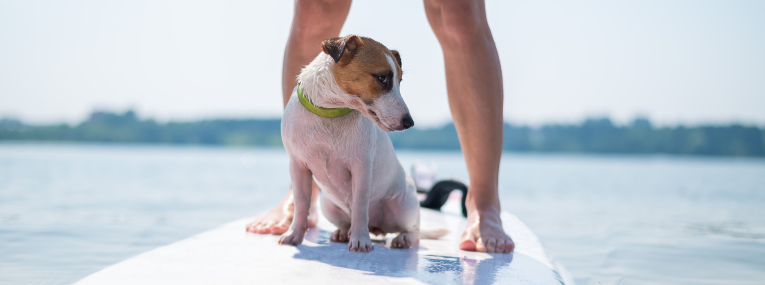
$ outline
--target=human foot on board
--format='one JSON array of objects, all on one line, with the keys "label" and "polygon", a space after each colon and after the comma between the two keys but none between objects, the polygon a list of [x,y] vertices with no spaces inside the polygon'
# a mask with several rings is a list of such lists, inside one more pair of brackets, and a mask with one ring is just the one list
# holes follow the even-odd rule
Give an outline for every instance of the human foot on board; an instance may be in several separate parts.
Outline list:
[{"label": "human foot on board", "polygon": [[[288,231],[294,216],[294,207],[292,195],[292,188],[278,205],[265,214],[257,218],[246,226],[246,231],[261,234],[266,234],[281,235]],[[313,227],[317,225],[318,219],[315,202],[314,200],[309,210],[308,223],[308,227]]]},{"label": "human foot on board", "polygon": [[505,233],[502,224],[499,211],[479,211],[474,209],[468,211],[468,221],[467,226],[463,234],[459,246],[460,250],[497,253],[509,253],[514,250],[515,244],[509,235]]}]

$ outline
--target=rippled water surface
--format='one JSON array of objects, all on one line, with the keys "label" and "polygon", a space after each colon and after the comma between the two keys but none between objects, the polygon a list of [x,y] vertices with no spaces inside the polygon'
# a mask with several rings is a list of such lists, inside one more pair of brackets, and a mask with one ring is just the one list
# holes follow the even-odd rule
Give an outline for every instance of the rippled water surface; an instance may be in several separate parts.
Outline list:
[{"label": "rippled water surface", "polygon": [[[547,155],[505,154],[502,161],[500,188],[503,207],[526,222],[573,275],[578,284],[760,284],[765,278],[765,160],[718,158]],[[137,254],[206,230],[235,219],[260,213],[278,201],[288,187],[287,154],[281,149],[41,144],[0,144],[0,284],[69,284],[93,272]],[[460,153],[400,151],[399,156],[407,169],[416,160],[436,163],[442,176],[468,177]]]}]

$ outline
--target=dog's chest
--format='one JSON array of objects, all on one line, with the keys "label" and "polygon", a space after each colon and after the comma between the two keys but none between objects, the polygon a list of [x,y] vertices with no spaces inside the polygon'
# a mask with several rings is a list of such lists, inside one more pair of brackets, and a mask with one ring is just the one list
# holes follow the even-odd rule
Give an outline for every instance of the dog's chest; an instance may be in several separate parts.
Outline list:
[{"label": "dog's chest", "polygon": [[306,164],[314,176],[321,184],[334,189],[350,188],[352,164],[369,155],[372,150],[369,141],[369,128],[373,127],[370,122],[357,114],[349,114],[347,118],[319,119],[312,121],[287,121],[283,131],[283,140],[289,153],[293,158]]}]

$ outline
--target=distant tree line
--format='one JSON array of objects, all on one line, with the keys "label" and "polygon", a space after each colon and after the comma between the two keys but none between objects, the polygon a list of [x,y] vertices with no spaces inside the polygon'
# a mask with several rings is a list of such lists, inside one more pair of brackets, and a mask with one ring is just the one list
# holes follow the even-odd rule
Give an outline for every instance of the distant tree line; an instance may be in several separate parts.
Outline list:
[{"label": "distant tree line", "polygon": [[[587,119],[582,124],[558,125],[547,125],[537,128],[504,124],[503,149],[507,151],[530,152],[624,153],[629,154],[670,154],[765,157],[765,130],[754,126],[733,125],[723,126],[667,127],[655,128],[647,119],[636,119],[631,125],[617,126],[608,118]],[[65,125],[33,126],[9,119],[0,120],[0,141],[68,141],[179,144],[281,146],[280,119],[223,119],[192,122],[180,122],[158,123],[152,120],[140,120],[132,110],[121,114],[94,111],[86,121],[74,126]],[[396,148],[423,149],[458,150],[460,146],[454,125],[450,123],[440,128],[424,129],[416,128],[402,132],[389,134]]]},{"label": "distant tree line", "polygon": [[[529,152],[615,153],[630,154],[668,154],[765,157],[765,130],[757,127],[737,125],[722,126],[670,127],[654,128],[647,119],[636,119],[632,124],[625,126],[615,126],[609,118],[589,119],[578,125],[547,125],[537,128],[504,124],[503,149],[508,151]],[[438,129],[431,129],[389,134],[397,148],[416,148],[459,149],[459,143],[454,125],[450,123]]]},{"label": "distant tree line", "polygon": [[121,114],[106,112],[93,112],[87,120],[75,126],[70,126],[65,124],[46,126],[29,126],[15,120],[0,120],[0,141],[18,140],[31,141],[72,141],[95,142],[148,143],[180,144],[223,145],[246,145],[281,146],[280,125],[281,119],[210,120],[206,120],[194,122],[171,122],[163,124],[152,120],[140,120],[132,110]]}]

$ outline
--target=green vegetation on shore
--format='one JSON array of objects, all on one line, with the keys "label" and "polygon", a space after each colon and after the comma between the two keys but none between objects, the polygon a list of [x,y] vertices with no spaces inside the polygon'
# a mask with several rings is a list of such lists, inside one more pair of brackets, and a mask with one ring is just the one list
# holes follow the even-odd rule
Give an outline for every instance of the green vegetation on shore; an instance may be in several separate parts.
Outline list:
[{"label": "green vegetation on shore", "polygon": [[[616,126],[607,118],[589,120],[577,125],[547,125],[537,128],[505,124],[503,149],[507,151],[533,152],[615,153],[638,154],[670,154],[765,157],[765,129],[752,126],[735,125],[723,126],[668,127],[654,128],[648,120],[638,119],[628,126]],[[140,120],[133,111],[122,113],[94,112],[89,119],[75,126],[63,125],[33,126],[9,119],[0,120],[0,141],[63,141],[224,145],[281,146],[280,119],[232,119],[206,120],[195,122],[181,122],[159,123],[152,120]],[[416,128],[402,132],[389,134],[396,148],[454,150],[459,150],[459,142],[454,126],[450,123],[440,128],[424,129]]]}]

